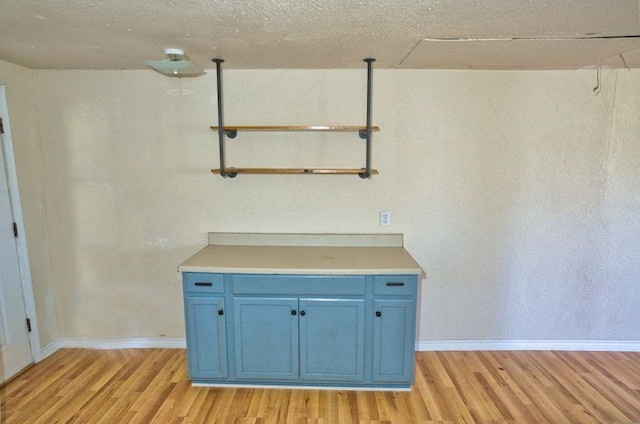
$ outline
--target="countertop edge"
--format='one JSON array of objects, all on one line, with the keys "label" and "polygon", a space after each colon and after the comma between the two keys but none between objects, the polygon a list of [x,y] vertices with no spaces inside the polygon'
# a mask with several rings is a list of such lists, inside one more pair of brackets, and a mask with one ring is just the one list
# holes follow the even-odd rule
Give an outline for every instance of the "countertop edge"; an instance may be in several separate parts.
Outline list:
[{"label": "countertop edge", "polygon": [[197,266],[184,266],[180,265],[177,272],[223,273],[240,274],[262,274],[277,275],[282,274],[305,275],[392,275],[390,274],[398,275],[402,274],[409,275],[422,275],[422,269],[409,268],[379,269],[374,270],[370,269],[346,269],[344,270],[312,268],[245,268]]}]

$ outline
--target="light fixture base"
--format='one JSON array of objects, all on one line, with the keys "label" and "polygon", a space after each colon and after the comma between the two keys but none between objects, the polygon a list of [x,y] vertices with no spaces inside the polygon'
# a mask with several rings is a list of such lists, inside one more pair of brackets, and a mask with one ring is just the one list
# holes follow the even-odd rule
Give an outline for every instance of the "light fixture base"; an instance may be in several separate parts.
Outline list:
[{"label": "light fixture base", "polygon": [[174,48],[164,48],[165,58],[161,60],[149,61],[145,61],[145,64],[154,70],[165,75],[173,77],[191,77],[203,75],[204,73],[203,69],[192,62],[182,49]]}]

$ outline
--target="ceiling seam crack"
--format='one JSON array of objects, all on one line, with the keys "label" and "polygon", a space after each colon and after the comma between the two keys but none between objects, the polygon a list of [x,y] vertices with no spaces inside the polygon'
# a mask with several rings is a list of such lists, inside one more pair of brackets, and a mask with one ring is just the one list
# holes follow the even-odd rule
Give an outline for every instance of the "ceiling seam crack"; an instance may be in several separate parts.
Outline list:
[{"label": "ceiling seam crack", "polygon": [[410,56],[420,43],[421,43],[422,39],[419,39],[404,57],[403,57],[398,65],[398,66],[402,66],[406,59]]}]

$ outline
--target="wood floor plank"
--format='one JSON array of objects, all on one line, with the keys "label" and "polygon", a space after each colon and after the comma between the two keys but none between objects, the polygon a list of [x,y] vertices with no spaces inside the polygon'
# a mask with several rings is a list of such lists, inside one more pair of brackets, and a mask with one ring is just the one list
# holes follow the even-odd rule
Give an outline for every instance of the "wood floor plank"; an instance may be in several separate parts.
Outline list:
[{"label": "wood floor plank", "polygon": [[435,395],[436,391],[435,382],[431,376],[428,367],[423,359],[419,358],[416,361],[416,370],[414,388],[421,396],[414,396],[415,402],[420,403],[424,406],[426,413],[426,421],[441,420],[443,413],[441,409],[445,407],[440,405],[438,401],[439,397]]},{"label": "wood floor plank", "polygon": [[95,423],[244,424],[324,424],[483,423],[640,423],[640,353],[592,352],[417,352],[415,382],[411,392],[221,388],[193,387],[187,377],[185,350],[151,349],[101,351],[64,348],[0,388],[0,419],[3,424]]},{"label": "wood floor plank", "polygon": [[440,411],[443,412],[443,421],[466,422],[474,422],[471,412],[466,406],[462,394],[457,390],[452,378],[445,369],[441,360],[445,352],[436,352],[429,355],[418,355],[419,359],[423,357],[427,365],[434,380],[434,389],[431,394],[438,402]]},{"label": "wood floor plank", "polygon": [[494,422],[503,418],[492,403],[486,401],[486,395],[480,386],[473,377],[473,374],[468,363],[469,359],[468,357],[470,352],[440,352],[442,362],[446,371],[450,376],[454,386],[475,422]]},{"label": "wood floor plank", "polygon": [[621,352],[600,352],[611,362],[611,367],[616,369],[616,375],[624,382],[626,386],[635,391],[640,389],[640,370],[633,367],[634,362],[623,353]]},{"label": "wood floor plank", "polygon": [[[563,374],[564,381],[569,389],[578,399],[587,413],[595,417],[601,422],[630,422],[624,415],[622,411],[616,408],[607,398],[607,389],[604,387],[594,386],[588,381],[592,376],[593,370],[587,363],[582,361],[582,358],[586,358],[589,353],[584,353],[574,357],[571,352],[560,352],[555,355],[562,359],[563,368],[560,369],[559,374]],[[570,373],[565,373],[561,372],[569,365],[580,371],[577,375]]]}]

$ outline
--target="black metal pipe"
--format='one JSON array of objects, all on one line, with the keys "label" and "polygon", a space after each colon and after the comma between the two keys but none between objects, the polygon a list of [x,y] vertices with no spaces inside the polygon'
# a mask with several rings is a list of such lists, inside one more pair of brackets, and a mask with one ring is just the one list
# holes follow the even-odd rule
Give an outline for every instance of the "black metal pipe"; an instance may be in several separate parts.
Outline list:
[{"label": "black metal pipe", "polygon": [[220,165],[220,174],[223,178],[228,176],[232,178],[237,175],[234,173],[226,173],[225,156],[225,136],[223,118],[223,106],[222,83],[221,63],[225,61],[222,59],[215,58],[211,60],[216,63],[217,79],[217,95],[218,129],[219,143]]},{"label": "black metal pipe", "polygon": [[372,80],[372,63],[377,60],[374,58],[365,58],[364,60],[367,64],[367,93],[366,116],[366,165],[365,172],[358,175],[362,178],[370,178],[371,172],[371,138],[372,134],[371,115]]}]

